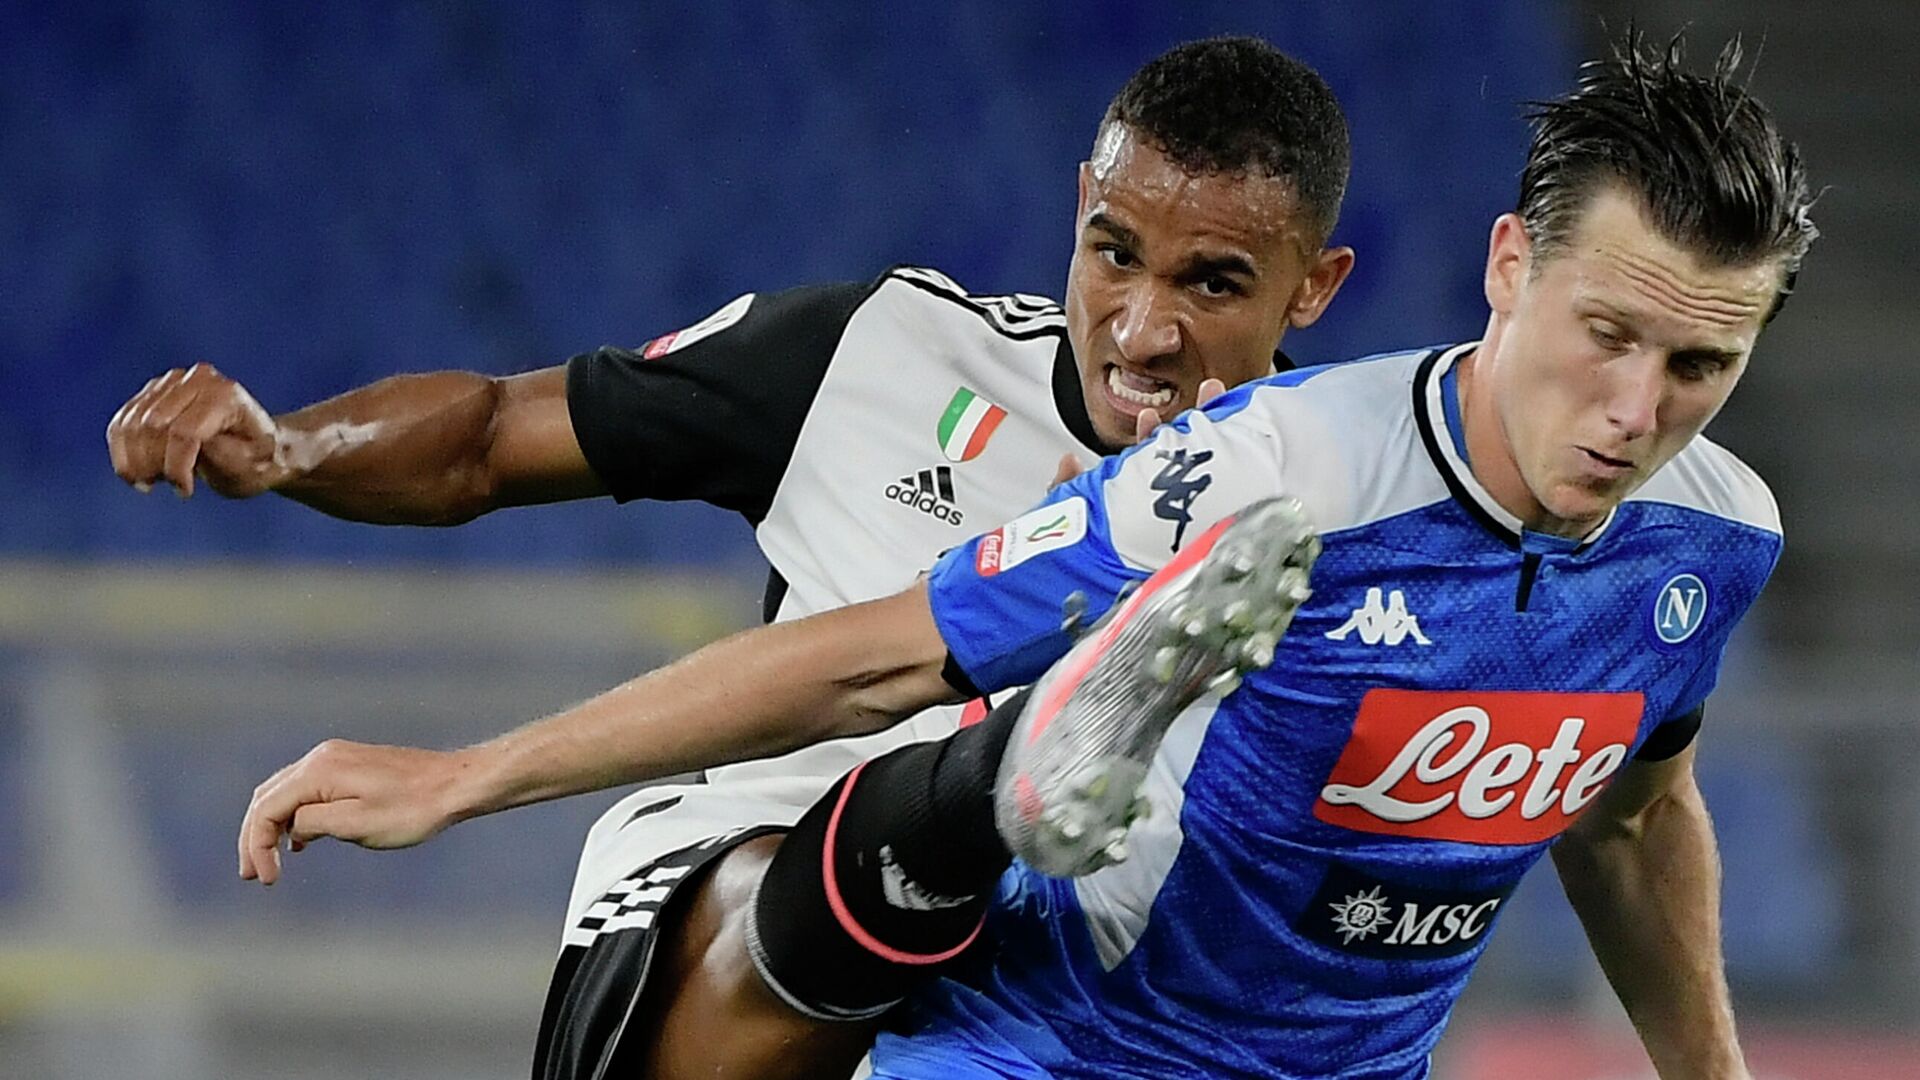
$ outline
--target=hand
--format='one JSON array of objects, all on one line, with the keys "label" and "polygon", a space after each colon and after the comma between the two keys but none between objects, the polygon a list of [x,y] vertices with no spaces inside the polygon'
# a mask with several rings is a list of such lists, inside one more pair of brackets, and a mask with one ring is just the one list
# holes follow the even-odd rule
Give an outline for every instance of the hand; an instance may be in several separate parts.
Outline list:
[{"label": "hand", "polygon": [[294,853],[315,839],[330,836],[371,849],[401,848],[421,843],[460,819],[452,791],[472,766],[471,754],[358,743],[337,739],[324,742],[256,788],[239,833],[239,877],[271,885],[281,876],[280,838],[286,836]]},{"label": "hand", "polygon": [[172,484],[183,498],[192,495],[196,471],[216,491],[229,497],[249,497],[271,489],[291,474],[274,420],[241,385],[202,362],[186,370],[174,369],[154,379],[115,413],[105,432],[114,470],[122,479],[144,493],[160,480]]},{"label": "hand", "polygon": [[[1145,442],[1162,422],[1158,412],[1148,407],[1136,415],[1136,443]],[[1066,454],[1060,460],[1051,485],[1056,486],[1078,475],[1087,468],[1074,454]],[[1226,391],[1224,381],[1210,377],[1201,383],[1196,395],[1196,406],[1203,406]]]}]

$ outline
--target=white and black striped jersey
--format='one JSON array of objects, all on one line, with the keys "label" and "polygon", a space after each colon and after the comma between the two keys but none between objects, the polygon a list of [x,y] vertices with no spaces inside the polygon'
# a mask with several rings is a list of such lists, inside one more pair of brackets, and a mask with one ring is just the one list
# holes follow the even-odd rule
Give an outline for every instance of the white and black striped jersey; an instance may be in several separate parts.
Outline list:
[{"label": "white and black striped jersey", "polygon": [[[1064,453],[1089,461],[1103,451],[1090,423],[1059,304],[1036,295],[972,296],[937,271],[899,266],[870,283],[812,286],[738,298],[702,322],[634,349],[603,348],[571,361],[567,394],[574,428],[588,460],[616,498],[700,499],[740,512],[756,525],[758,543],[772,567],[765,615],[784,620],[887,595],[909,586],[944,551],[1023,512],[1042,497]],[[793,796],[805,804],[852,765],[911,739],[939,737],[954,729],[958,708],[933,711],[879,735],[808,748],[783,758],[713,770],[711,779],[798,780]]]}]

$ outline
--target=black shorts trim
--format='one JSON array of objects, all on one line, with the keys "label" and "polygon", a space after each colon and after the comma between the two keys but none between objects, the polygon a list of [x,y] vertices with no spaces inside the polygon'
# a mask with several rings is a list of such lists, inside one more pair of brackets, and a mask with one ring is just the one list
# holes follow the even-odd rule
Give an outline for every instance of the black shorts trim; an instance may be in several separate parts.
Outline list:
[{"label": "black shorts trim", "polygon": [[677,912],[668,910],[686,882],[699,880],[708,865],[740,845],[766,835],[785,834],[788,826],[754,826],[708,839],[667,854],[640,867],[612,886],[567,930],[588,930],[596,935],[588,945],[566,944],[558,957],[543,1010],[532,1066],[532,1080],[602,1080],[626,1074],[622,1058],[636,1052],[620,1044],[647,982],[663,923],[671,923]]}]

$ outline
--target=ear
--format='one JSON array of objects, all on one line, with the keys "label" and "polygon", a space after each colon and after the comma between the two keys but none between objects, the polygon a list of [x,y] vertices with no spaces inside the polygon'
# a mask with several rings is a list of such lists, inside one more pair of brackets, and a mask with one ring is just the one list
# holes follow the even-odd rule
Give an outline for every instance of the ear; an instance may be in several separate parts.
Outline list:
[{"label": "ear", "polygon": [[1074,226],[1076,242],[1080,225],[1086,219],[1092,183],[1091,161],[1081,161],[1077,171],[1077,199]]},{"label": "ear", "polygon": [[1355,254],[1352,248],[1342,246],[1326,248],[1320,252],[1314,264],[1289,301],[1288,316],[1289,325],[1294,328],[1305,328],[1318,320],[1351,272],[1355,263]]},{"label": "ear", "polygon": [[1531,270],[1532,255],[1531,240],[1520,217],[1512,212],[1497,218],[1491,231],[1484,283],[1485,296],[1491,310],[1503,316],[1512,313],[1518,294]]}]

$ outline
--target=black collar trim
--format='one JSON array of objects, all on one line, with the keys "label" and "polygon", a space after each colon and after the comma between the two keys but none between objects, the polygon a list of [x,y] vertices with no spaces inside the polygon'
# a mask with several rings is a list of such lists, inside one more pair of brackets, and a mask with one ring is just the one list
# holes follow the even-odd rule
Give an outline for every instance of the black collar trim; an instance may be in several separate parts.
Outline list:
[{"label": "black collar trim", "polygon": [[1443,444],[1434,414],[1438,413],[1444,425],[1444,410],[1439,401],[1443,376],[1456,360],[1473,346],[1469,343],[1429,352],[1418,365],[1412,384],[1413,411],[1420,437],[1436,471],[1440,474],[1454,500],[1491,534],[1506,546],[1516,551],[1520,549],[1519,524],[1501,509],[1499,518],[1480,502],[1462,479],[1462,473],[1472,477],[1453,451],[1450,433]]},{"label": "black collar trim", "polygon": [[[1418,365],[1412,385],[1414,418],[1424,447],[1455,501],[1492,535],[1511,550],[1522,551],[1527,532],[1518,518],[1499,505],[1477,480],[1456,449],[1451,431],[1447,427],[1443,396],[1445,390],[1444,377],[1458,361],[1479,346],[1476,341],[1429,352]],[[1617,507],[1574,549],[1583,550],[1599,539],[1617,516]]]},{"label": "black collar trim", "polygon": [[1068,337],[1062,332],[1056,354],[1052,375],[1052,392],[1057,412],[1070,433],[1084,446],[1102,457],[1116,453],[1125,448],[1108,446],[1101,440],[1090,419],[1075,357]]}]

